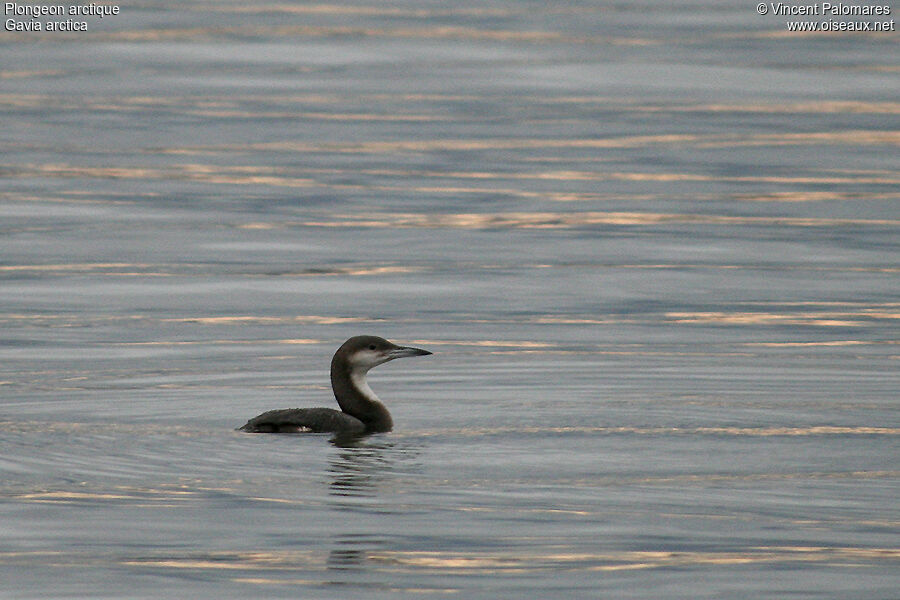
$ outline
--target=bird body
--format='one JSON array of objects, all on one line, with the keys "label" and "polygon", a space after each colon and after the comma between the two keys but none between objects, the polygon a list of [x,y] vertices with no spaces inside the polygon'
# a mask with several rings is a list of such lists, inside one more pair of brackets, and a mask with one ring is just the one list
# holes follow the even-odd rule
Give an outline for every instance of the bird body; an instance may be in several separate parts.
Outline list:
[{"label": "bird body", "polygon": [[321,407],[317,408],[300,408],[278,409],[267,411],[250,420],[240,430],[256,433],[300,433],[304,432],[321,433],[334,432],[365,433],[366,425],[360,420],[344,412],[329,408]]},{"label": "bird body", "polygon": [[329,408],[307,408],[279,409],[267,411],[248,421],[240,430],[255,433],[267,433],[328,432],[348,434],[363,434],[390,431],[394,425],[390,413],[367,384],[366,375],[371,368],[397,358],[430,355],[431,352],[417,348],[398,346],[382,338],[374,336],[357,336],[349,339],[336,351],[331,364],[331,383],[340,411]]}]

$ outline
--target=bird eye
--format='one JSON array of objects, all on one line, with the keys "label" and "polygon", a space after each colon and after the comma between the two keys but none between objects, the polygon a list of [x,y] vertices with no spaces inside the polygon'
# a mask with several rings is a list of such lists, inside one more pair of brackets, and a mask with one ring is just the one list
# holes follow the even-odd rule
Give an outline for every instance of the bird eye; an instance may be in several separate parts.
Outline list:
[{"label": "bird eye", "polygon": [[373,344],[368,346],[369,350],[375,350],[376,348],[377,347]]}]

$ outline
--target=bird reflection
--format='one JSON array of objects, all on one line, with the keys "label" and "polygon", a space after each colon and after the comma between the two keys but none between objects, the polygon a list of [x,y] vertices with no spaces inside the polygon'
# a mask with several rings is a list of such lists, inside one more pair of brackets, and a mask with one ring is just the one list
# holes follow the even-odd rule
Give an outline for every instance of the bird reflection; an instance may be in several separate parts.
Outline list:
[{"label": "bird reflection", "polygon": [[[395,533],[372,531],[379,521],[371,516],[400,510],[394,501],[397,489],[396,480],[398,476],[418,468],[417,458],[421,450],[415,445],[377,437],[337,437],[331,440],[336,450],[329,463],[331,506],[338,511],[364,514],[359,524],[365,527],[364,532],[354,533],[343,532],[333,538],[333,547],[329,553],[327,563],[329,570],[344,571],[365,568],[369,555],[388,546]],[[353,522],[345,517],[342,521],[349,524]]]},{"label": "bird reflection", "polygon": [[385,540],[376,536],[366,535],[347,535],[334,538],[334,548],[330,551],[327,562],[327,569],[345,571],[362,569],[371,551],[384,547]]},{"label": "bird reflection", "polygon": [[340,437],[332,440],[338,451],[329,461],[329,472],[331,476],[330,495],[344,497],[370,497],[376,495],[378,486],[392,473],[394,465],[392,451],[395,447],[394,443],[381,441],[373,442],[372,439]]}]

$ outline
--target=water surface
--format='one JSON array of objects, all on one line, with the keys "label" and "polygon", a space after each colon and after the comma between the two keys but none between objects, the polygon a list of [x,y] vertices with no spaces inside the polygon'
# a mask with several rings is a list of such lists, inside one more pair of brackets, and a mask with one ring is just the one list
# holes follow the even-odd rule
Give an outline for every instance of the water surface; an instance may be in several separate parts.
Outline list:
[{"label": "water surface", "polygon": [[[7,34],[0,38],[0,327],[0,575],[4,598],[201,598],[586,597],[649,598],[897,598],[900,476],[898,233],[898,59],[896,34],[797,35],[740,3],[523,3],[342,5],[143,2],[78,34]],[[369,380],[394,413],[396,431],[346,443],[323,436],[265,436],[233,431],[248,418],[269,408],[332,404],[326,373],[331,354],[346,337],[366,332],[427,348],[436,355],[379,367]]]}]

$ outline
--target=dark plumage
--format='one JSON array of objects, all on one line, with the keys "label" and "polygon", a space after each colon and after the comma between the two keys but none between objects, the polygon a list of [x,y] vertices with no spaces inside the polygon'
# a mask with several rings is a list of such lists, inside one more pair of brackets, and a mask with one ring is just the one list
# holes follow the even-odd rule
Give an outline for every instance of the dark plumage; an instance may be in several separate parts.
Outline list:
[{"label": "dark plumage", "polygon": [[240,430],[255,433],[265,433],[328,432],[350,434],[360,434],[390,431],[393,426],[391,415],[366,382],[366,373],[373,367],[398,358],[427,355],[432,352],[416,348],[398,346],[382,338],[374,336],[357,336],[349,339],[336,351],[331,364],[331,379],[333,391],[341,411],[328,408],[281,409],[268,411],[248,421]]}]

